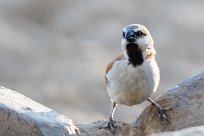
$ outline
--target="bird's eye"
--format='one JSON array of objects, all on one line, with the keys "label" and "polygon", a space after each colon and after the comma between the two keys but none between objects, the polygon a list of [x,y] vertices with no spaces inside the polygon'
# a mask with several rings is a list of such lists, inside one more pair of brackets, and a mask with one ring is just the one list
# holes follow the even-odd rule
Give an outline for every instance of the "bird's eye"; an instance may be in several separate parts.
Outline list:
[{"label": "bird's eye", "polygon": [[123,38],[125,37],[125,33],[124,30],[122,34]]},{"label": "bird's eye", "polygon": [[138,37],[147,35],[145,33],[139,30],[140,31],[135,32],[135,35]]}]

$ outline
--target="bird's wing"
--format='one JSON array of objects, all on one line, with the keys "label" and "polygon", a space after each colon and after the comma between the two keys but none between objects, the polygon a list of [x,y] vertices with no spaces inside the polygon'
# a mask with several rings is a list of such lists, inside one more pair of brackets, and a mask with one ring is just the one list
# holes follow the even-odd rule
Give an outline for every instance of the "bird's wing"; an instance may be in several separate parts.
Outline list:
[{"label": "bird's wing", "polygon": [[106,74],[107,76],[108,73],[112,68],[115,62],[119,61],[120,60],[124,59],[124,56],[122,52],[118,54],[117,57],[116,57],[107,65],[105,73],[105,80],[107,85],[108,81]]}]

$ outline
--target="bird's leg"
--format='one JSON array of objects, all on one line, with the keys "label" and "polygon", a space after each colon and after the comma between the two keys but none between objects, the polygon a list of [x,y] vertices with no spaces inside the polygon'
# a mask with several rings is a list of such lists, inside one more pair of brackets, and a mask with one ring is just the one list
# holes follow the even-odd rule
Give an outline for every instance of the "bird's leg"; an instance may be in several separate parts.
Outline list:
[{"label": "bird's leg", "polygon": [[117,104],[117,103],[113,101],[112,104],[112,111],[107,125],[105,128],[107,128],[113,131],[114,134],[115,131],[115,127],[113,122],[113,118],[114,114]]},{"label": "bird's leg", "polygon": [[167,110],[171,110],[173,108],[164,108],[162,107],[157,103],[149,98],[147,100],[152,103],[152,104],[156,109],[158,112],[160,116],[161,121],[162,120],[165,120],[169,122],[170,124],[170,121],[167,117],[166,112]]}]

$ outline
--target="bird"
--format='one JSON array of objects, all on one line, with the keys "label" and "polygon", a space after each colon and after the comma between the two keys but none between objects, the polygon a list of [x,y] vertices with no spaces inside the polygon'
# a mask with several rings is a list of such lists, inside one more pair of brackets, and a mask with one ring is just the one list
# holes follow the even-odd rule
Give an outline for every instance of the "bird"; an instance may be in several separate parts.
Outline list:
[{"label": "bird", "polygon": [[130,106],[134,105],[139,104],[147,100],[152,103],[153,106],[155,106],[160,116],[161,120],[165,120],[169,121],[165,112],[165,111],[171,108],[163,108],[149,97],[157,90],[159,84],[160,78],[160,73],[159,68],[155,59],[156,51],[154,48],[154,42],[152,37],[150,33],[146,27],[140,24],[131,24],[124,27],[122,31],[122,39],[121,41],[122,51],[107,65],[105,73],[105,78],[107,90],[109,96],[112,104],[112,109],[111,114],[106,127],[112,130],[116,129],[115,128],[113,119],[115,110],[118,104],[123,105]]}]

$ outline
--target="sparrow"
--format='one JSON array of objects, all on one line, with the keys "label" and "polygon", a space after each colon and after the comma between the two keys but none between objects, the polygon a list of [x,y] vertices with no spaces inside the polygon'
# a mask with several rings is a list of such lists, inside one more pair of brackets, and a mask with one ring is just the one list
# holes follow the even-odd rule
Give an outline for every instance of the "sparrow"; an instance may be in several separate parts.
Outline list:
[{"label": "sparrow", "polygon": [[157,103],[149,98],[157,89],[159,84],[160,78],[160,73],[159,68],[155,59],[156,52],[153,45],[154,43],[150,33],[146,27],[142,25],[138,24],[131,24],[123,28],[122,35],[122,40],[121,44],[122,48],[122,52],[109,63],[106,69],[105,74],[105,78],[107,89],[107,91],[112,103],[112,111],[108,123],[107,127],[111,129],[115,128],[113,121],[114,112],[118,104],[130,106],[142,103],[143,101],[147,100],[153,104],[159,112],[161,120],[165,119],[168,121],[165,111],[166,109],[162,107]]}]

